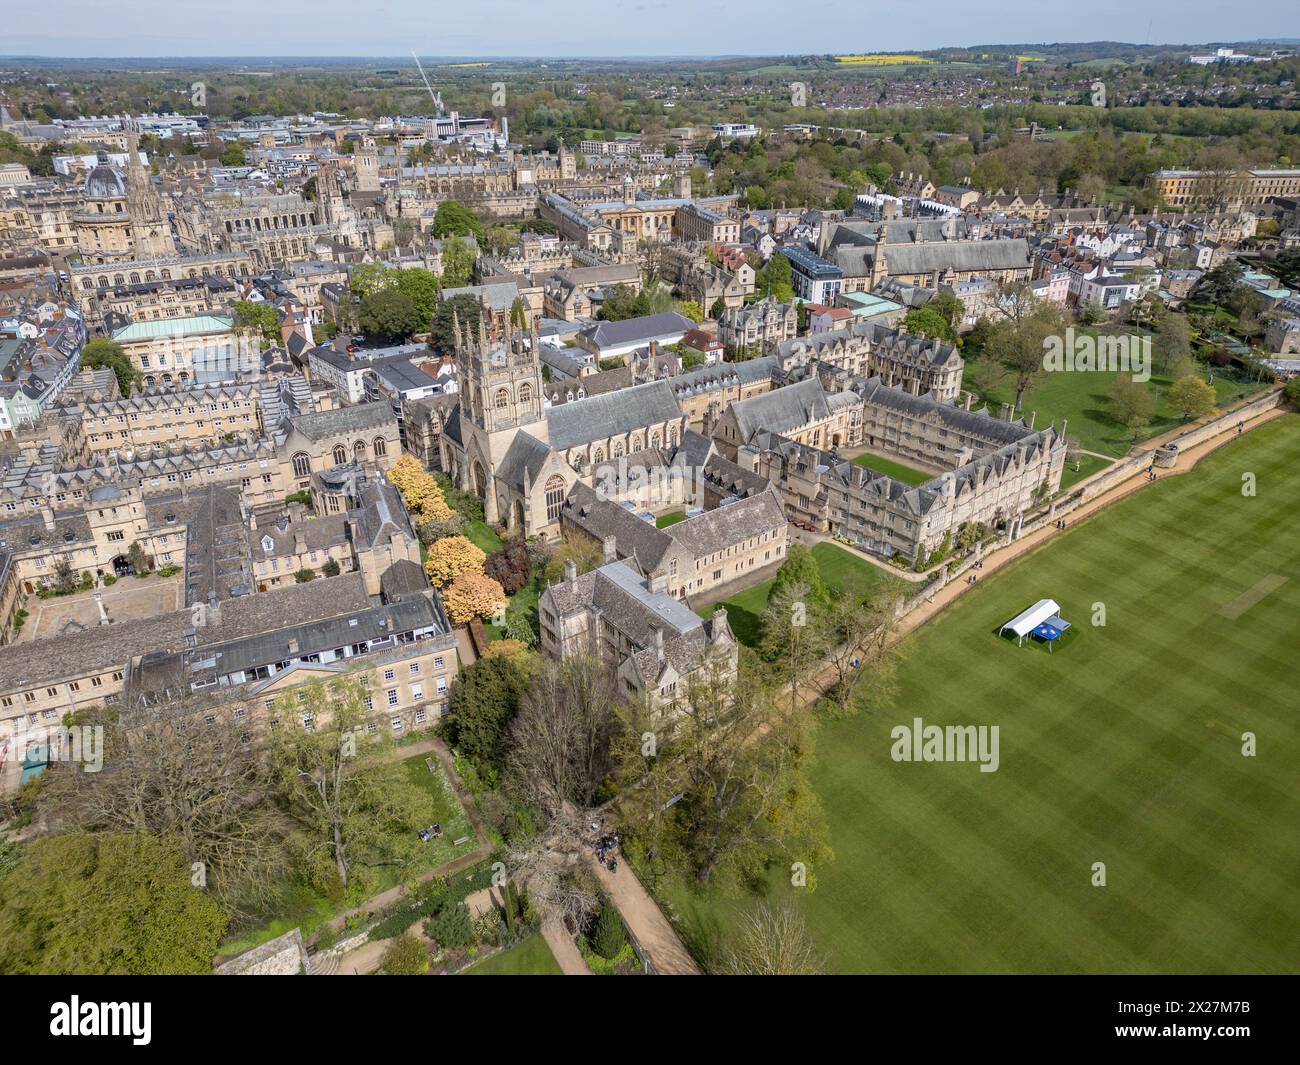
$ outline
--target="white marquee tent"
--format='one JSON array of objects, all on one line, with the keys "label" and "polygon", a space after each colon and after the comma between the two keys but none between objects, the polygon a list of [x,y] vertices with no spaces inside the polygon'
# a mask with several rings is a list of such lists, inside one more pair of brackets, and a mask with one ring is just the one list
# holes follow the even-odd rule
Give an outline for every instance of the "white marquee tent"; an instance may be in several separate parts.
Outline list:
[{"label": "white marquee tent", "polygon": [[1022,644],[1025,637],[1040,625],[1059,615],[1060,606],[1052,599],[1042,599],[999,628],[999,637],[1010,628]]}]

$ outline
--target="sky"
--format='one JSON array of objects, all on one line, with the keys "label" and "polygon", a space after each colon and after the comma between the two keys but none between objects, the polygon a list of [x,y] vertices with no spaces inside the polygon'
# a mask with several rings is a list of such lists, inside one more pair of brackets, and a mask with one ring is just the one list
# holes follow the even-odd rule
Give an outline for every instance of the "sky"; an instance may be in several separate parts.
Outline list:
[{"label": "sky", "polygon": [[413,50],[424,56],[632,56],[838,53],[917,49],[976,44],[1116,40],[1137,43],[1193,43],[1300,37],[1300,7],[1295,0],[1258,0],[1230,5],[1221,0],[1089,0],[1081,5],[1037,0],[933,0],[901,5],[895,0],[828,0],[804,6],[785,0],[433,0],[379,0],[373,7],[360,0],[77,0],[0,0],[0,54],[75,57],[229,56],[405,56]]}]

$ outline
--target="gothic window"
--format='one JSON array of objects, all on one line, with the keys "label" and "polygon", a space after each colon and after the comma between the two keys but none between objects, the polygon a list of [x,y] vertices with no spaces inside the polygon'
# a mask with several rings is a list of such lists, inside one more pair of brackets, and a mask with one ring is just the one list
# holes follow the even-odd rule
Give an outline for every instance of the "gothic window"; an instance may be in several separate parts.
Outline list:
[{"label": "gothic window", "polygon": [[520,385],[518,396],[520,404],[526,404],[531,402],[531,387],[526,381]]},{"label": "gothic window", "polygon": [[373,453],[376,458],[386,457],[386,441],[381,437],[377,437],[373,442]]},{"label": "gothic window", "polygon": [[548,522],[553,522],[558,520],[565,495],[565,486],[563,478],[558,475],[554,475],[546,481],[545,490],[547,517]]},{"label": "gothic window", "polygon": [[365,461],[366,451],[365,442],[357,440],[354,444],[354,460],[359,463]]},{"label": "gothic window", "polygon": [[336,465],[340,465],[347,462],[347,451],[345,447],[340,444],[333,449],[333,459]]},{"label": "gothic window", "polygon": [[593,463],[599,463],[604,461],[605,457],[604,450],[597,446],[592,453],[592,459]]},{"label": "gothic window", "polygon": [[302,478],[310,476],[310,458],[306,453],[300,452],[292,456],[292,466],[295,477]]},{"label": "gothic window", "polygon": [[617,458],[622,457],[624,453],[624,447],[622,441],[616,441],[612,444],[611,451],[611,458]]},{"label": "gothic window", "polygon": [[494,393],[494,405],[497,410],[502,410],[508,408],[510,401],[510,395],[508,389],[500,388]]}]

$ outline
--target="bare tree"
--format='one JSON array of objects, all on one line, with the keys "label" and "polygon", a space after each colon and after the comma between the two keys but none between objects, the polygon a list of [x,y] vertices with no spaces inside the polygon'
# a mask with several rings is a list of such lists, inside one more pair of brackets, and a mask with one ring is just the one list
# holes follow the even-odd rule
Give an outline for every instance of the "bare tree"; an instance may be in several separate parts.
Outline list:
[{"label": "bare tree", "polygon": [[818,975],[824,971],[825,957],[817,948],[799,911],[790,905],[775,909],[761,902],[757,907],[742,914],[737,923],[737,929],[719,968],[720,973],[730,975]]},{"label": "bare tree", "polygon": [[825,624],[830,637],[831,649],[828,657],[836,672],[836,681],[828,696],[829,702],[842,713],[849,710],[862,678],[871,673],[873,697],[880,699],[892,688],[894,644],[893,640],[897,630],[900,597],[891,591],[882,590],[864,601],[843,593],[833,597],[826,614]]},{"label": "bare tree", "polygon": [[612,769],[611,747],[619,728],[618,699],[612,674],[607,665],[594,657],[580,656],[546,663],[535,678],[511,727],[511,740],[506,765],[507,780],[526,798],[554,817],[567,803],[581,809],[590,806],[600,786]]},{"label": "bare tree", "polygon": [[232,910],[269,899],[283,875],[285,820],[267,799],[270,783],[268,768],[239,724],[224,715],[206,715],[185,704],[132,711],[125,717],[97,712],[82,715],[78,723],[104,727],[103,769],[92,774],[76,763],[52,765],[39,799],[41,810],[55,829],[150,834],[178,838],[189,862],[199,863],[206,883]]}]

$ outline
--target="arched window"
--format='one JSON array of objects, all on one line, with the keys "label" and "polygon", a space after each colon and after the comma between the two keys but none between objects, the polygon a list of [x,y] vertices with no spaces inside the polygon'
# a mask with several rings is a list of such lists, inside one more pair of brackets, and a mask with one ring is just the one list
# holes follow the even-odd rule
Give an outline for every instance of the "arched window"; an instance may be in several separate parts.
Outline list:
[{"label": "arched window", "polygon": [[592,458],[593,464],[603,462],[605,458],[604,450],[600,447],[595,447],[592,453]]},{"label": "arched window", "polygon": [[346,464],[347,460],[347,451],[345,447],[340,444],[333,449],[333,460],[336,465]]},{"label": "arched window", "polygon": [[82,282],[82,286],[83,290],[91,290],[93,287],[93,281],[89,278],[83,278]]},{"label": "arched window", "polygon": [[519,386],[518,399],[521,404],[525,404],[531,402],[531,387],[529,383],[525,382]]},{"label": "arched window", "polygon": [[499,410],[505,409],[509,406],[510,400],[510,394],[508,389],[500,388],[495,392],[494,399],[494,407]]},{"label": "arched window", "polygon": [[364,441],[357,440],[353,445],[354,461],[359,462],[364,462],[366,455],[366,447]]},{"label": "arched window", "polygon": [[622,441],[616,441],[612,444],[611,451],[611,458],[618,458],[624,456],[624,447]]},{"label": "arched window", "polygon": [[292,465],[294,476],[300,478],[305,478],[310,476],[310,458],[306,453],[300,452],[292,456]]},{"label": "arched window", "polygon": [[649,444],[650,448],[655,449],[660,448],[660,436],[658,431],[651,432]]},{"label": "arched window", "polygon": [[373,453],[376,458],[386,457],[386,441],[381,437],[376,437],[373,442]]},{"label": "arched window", "polygon": [[545,496],[548,522],[553,522],[558,520],[565,495],[565,484],[563,478],[558,475],[554,475],[546,481],[545,490]]}]

